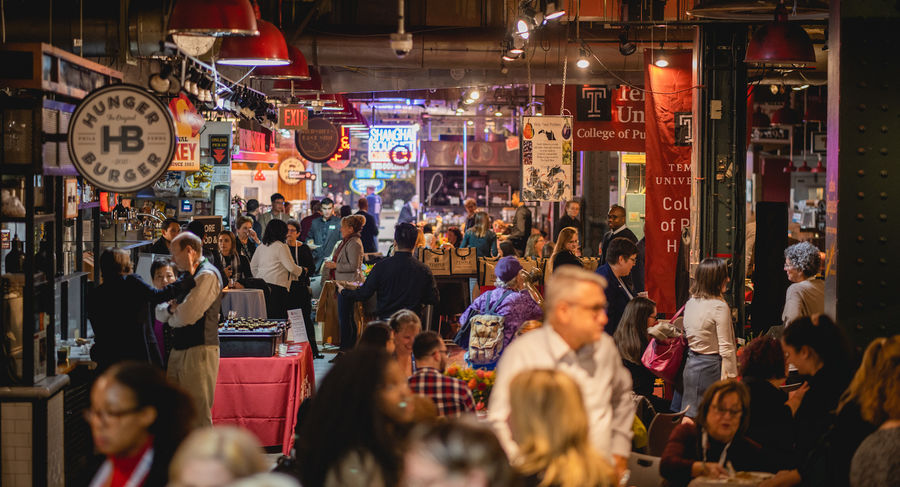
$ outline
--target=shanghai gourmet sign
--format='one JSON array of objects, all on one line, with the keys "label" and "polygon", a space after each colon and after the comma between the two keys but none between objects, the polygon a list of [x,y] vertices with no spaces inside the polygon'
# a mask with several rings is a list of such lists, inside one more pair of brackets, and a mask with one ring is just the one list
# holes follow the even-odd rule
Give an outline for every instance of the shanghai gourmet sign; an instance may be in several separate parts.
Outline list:
[{"label": "shanghai gourmet sign", "polygon": [[374,126],[370,128],[368,146],[368,159],[371,169],[390,171],[405,170],[407,165],[416,163],[417,157],[417,125],[404,125],[402,126]]},{"label": "shanghai gourmet sign", "polygon": [[70,156],[80,174],[92,184],[104,190],[124,193],[135,192],[151,185],[166,171],[173,158],[177,141],[172,117],[167,107],[145,89],[134,85],[118,84],[101,88],[92,92],[79,105],[69,122],[68,145]]}]

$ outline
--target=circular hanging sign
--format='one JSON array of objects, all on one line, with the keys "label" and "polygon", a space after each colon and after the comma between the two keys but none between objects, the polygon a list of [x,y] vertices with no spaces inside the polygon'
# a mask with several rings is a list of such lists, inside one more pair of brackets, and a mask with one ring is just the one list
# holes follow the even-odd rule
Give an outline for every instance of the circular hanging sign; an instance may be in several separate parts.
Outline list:
[{"label": "circular hanging sign", "polygon": [[304,164],[299,159],[291,157],[283,160],[278,167],[279,175],[283,182],[290,185],[298,184],[303,179],[302,174],[306,169]]},{"label": "circular hanging sign", "polygon": [[340,140],[341,136],[340,129],[327,119],[319,117],[320,118],[309,118],[306,129],[295,131],[295,143],[298,150],[303,157],[309,161],[321,163],[326,162],[337,152],[340,147]]},{"label": "circular hanging sign", "polygon": [[168,108],[153,95],[142,87],[126,84],[116,84],[95,90],[80,102],[70,120],[68,130],[68,149],[70,157],[80,174],[93,185],[106,191],[126,193],[135,192],[151,185],[164,174],[173,158],[177,142],[173,120]]},{"label": "circular hanging sign", "polygon": [[306,125],[305,129],[294,132],[294,142],[297,146],[297,149],[303,157],[312,162],[326,162],[341,148],[341,129],[339,128],[326,118],[319,117],[317,118],[310,118]]},{"label": "circular hanging sign", "polygon": [[390,160],[393,164],[403,166],[409,163],[411,159],[412,154],[409,148],[404,145],[397,145],[392,148],[389,153]]}]

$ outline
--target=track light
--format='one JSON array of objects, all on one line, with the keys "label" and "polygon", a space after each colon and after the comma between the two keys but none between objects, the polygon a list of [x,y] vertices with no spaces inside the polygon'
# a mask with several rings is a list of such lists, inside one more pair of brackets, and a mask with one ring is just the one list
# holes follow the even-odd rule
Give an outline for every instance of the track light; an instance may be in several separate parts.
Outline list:
[{"label": "track light", "polygon": [[529,15],[529,10],[527,9],[523,14],[519,16],[516,25],[516,34],[523,39],[528,39],[531,33],[537,25],[534,18],[533,14]]},{"label": "track light", "polygon": [[473,100],[478,100],[480,97],[480,93],[477,88],[473,88],[470,92],[469,94],[469,98]]},{"label": "track light", "polygon": [[586,52],[584,48],[580,48],[579,51],[580,54],[578,59],[576,62],[576,66],[581,69],[587,69],[590,65]]},{"label": "track light", "polygon": [[660,48],[657,52],[655,58],[654,65],[660,68],[665,68],[669,66],[669,61],[667,56],[665,52],[662,47],[663,47],[662,41],[660,44]]},{"label": "track light", "polygon": [[561,17],[567,13],[564,9],[558,9],[556,2],[547,2],[544,11],[544,17],[545,21],[555,20]]},{"label": "track light", "polygon": [[495,109],[494,114],[495,117],[500,117],[504,115],[499,107]]},{"label": "track light", "polygon": [[520,56],[516,54],[513,54],[508,51],[502,55],[502,60],[505,61],[509,62],[517,60]]},{"label": "track light", "polygon": [[637,46],[634,42],[630,42],[628,39],[628,33],[627,28],[624,32],[619,35],[619,52],[624,56],[628,56],[633,54],[636,52]]},{"label": "track light", "polygon": [[471,104],[475,103],[475,100],[471,98],[466,98],[464,102],[467,105],[471,105]]}]

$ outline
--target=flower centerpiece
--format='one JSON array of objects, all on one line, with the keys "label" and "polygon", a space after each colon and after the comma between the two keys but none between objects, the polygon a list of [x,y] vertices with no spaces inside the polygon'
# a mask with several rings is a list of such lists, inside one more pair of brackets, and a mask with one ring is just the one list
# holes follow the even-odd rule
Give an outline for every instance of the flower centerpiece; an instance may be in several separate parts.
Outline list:
[{"label": "flower centerpiece", "polygon": [[482,369],[476,369],[451,365],[446,369],[445,374],[446,375],[463,381],[471,391],[476,405],[476,411],[484,411],[486,407],[492,388],[494,384],[496,375],[494,371],[486,371]]}]

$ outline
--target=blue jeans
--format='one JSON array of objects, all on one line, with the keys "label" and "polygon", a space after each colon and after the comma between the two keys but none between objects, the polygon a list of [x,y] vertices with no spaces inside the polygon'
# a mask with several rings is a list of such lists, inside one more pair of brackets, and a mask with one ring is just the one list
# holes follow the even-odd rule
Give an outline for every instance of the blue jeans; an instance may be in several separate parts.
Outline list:
[{"label": "blue jeans", "polygon": [[356,343],[357,337],[357,329],[353,314],[353,310],[355,302],[353,299],[347,298],[338,293],[337,299],[339,320],[340,336],[340,351],[348,351],[353,349]]},{"label": "blue jeans", "polygon": [[693,418],[697,416],[700,403],[707,388],[714,383],[720,380],[722,359],[718,354],[712,355],[697,354],[689,350],[683,375],[684,389],[681,410],[690,405],[690,409],[686,412],[686,416]]}]

